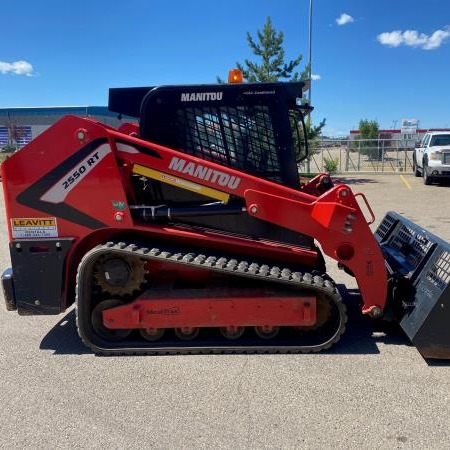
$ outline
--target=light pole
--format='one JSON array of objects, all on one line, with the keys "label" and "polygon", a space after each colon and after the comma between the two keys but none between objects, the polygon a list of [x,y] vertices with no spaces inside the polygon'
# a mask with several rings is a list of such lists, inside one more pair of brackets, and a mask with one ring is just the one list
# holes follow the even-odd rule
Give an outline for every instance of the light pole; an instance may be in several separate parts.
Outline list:
[{"label": "light pole", "polygon": [[[309,42],[308,46],[309,50],[309,63],[308,61],[309,69],[309,81],[308,98],[308,102],[311,107],[311,102],[312,80],[312,20],[313,4],[313,0],[310,0],[309,5]],[[308,115],[307,126],[309,132],[311,125],[311,111]],[[308,155],[307,162],[307,172],[310,173],[310,159]]]},{"label": "light pole", "polygon": [[309,5],[309,80],[310,86],[309,84],[308,99],[309,103],[311,106],[311,101],[312,79],[312,22],[313,4],[313,0],[310,0]]}]

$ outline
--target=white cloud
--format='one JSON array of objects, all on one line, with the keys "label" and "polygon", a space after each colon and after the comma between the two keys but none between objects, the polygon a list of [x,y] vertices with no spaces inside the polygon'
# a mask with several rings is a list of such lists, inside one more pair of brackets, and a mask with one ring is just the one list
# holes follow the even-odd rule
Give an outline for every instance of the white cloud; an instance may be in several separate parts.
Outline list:
[{"label": "white cloud", "polygon": [[420,33],[415,30],[409,30],[403,31],[397,30],[390,32],[385,32],[378,35],[377,39],[381,44],[393,47],[397,47],[404,45],[415,48],[419,47],[425,50],[430,50],[435,49],[441,46],[443,42],[450,38],[450,27],[447,27],[443,30],[437,30],[430,36],[424,33]]},{"label": "white cloud", "polygon": [[391,32],[386,32],[382,33],[377,36],[377,39],[381,44],[386,45],[393,47],[397,47],[401,45],[403,42],[403,36],[401,31],[393,31]]},{"label": "white cloud", "polygon": [[0,73],[3,74],[8,74],[8,73],[12,74],[29,76],[33,76],[34,72],[34,68],[30,63],[26,61],[21,60],[10,63],[0,61]]},{"label": "white cloud", "polygon": [[312,80],[319,80],[321,79],[321,75],[317,74],[312,74],[311,77]]},{"label": "white cloud", "polygon": [[427,50],[435,49],[436,48],[440,47],[441,44],[450,37],[450,29],[448,28],[445,30],[438,30],[433,33],[428,39],[427,43],[426,44],[423,48]]},{"label": "white cloud", "polygon": [[354,21],[353,17],[345,13],[343,13],[336,19],[336,23],[340,26],[341,26],[354,22]]}]

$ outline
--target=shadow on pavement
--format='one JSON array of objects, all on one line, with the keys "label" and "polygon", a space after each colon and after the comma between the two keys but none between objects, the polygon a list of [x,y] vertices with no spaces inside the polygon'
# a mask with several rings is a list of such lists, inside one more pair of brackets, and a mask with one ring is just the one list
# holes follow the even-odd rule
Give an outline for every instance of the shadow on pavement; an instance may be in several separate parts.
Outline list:
[{"label": "shadow on pavement", "polygon": [[[359,295],[357,290],[351,290],[347,291],[343,285],[338,286],[348,307],[348,321],[346,331],[340,341],[322,355],[331,354],[379,354],[377,344],[382,343],[386,345],[411,345],[401,329],[396,324],[388,324],[381,321],[375,321],[361,314],[359,308]],[[92,354],[91,350],[84,346],[79,336],[76,327],[75,312],[73,309],[63,317],[48,333],[41,342],[40,350],[51,350],[55,355],[80,354]],[[439,360],[436,365],[444,365]],[[446,362],[450,365],[450,361]]]},{"label": "shadow on pavement", "polygon": [[[339,285],[340,292],[347,306],[349,319],[346,333],[338,344],[339,349],[335,352],[331,349],[330,353],[353,354],[364,354],[379,353],[376,344],[381,343],[385,345],[398,345],[414,347],[399,325],[395,322],[378,321],[362,315],[358,306],[361,298],[357,289],[347,290],[345,285]],[[429,359],[423,358],[427,365],[431,367],[450,367],[450,360]],[[371,351],[371,346],[375,347],[375,351]],[[420,354],[418,350],[415,351]]]},{"label": "shadow on pavement", "polygon": [[450,181],[445,179],[441,180],[440,179],[439,183],[437,182],[433,182],[433,186],[435,186],[446,187],[446,188],[450,187]]},{"label": "shadow on pavement", "polygon": [[338,177],[333,177],[334,181],[349,185],[370,184],[379,183],[378,179],[372,178],[366,178],[362,177],[354,178],[348,178],[344,176],[336,176]]},{"label": "shadow on pavement", "polygon": [[87,354],[92,353],[82,342],[77,332],[75,316],[75,312],[73,309],[63,317],[48,333],[41,342],[40,347],[41,350],[52,350],[56,354]]},{"label": "shadow on pavement", "polygon": [[344,285],[338,285],[339,289],[346,305],[347,305],[348,319],[346,332],[337,345],[330,350],[330,353],[341,354],[380,354],[377,344],[411,346],[411,344],[401,329],[397,324],[385,322],[380,320],[376,321],[366,316],[362,315],[359,307],[360,303],[360,296],[358,290],[347,290]]},{"label": "shadow on pavement", "polygon": [[446,360],[430,359],[425,359],[426,363],[431,367],[450,367],[450,360]]}]

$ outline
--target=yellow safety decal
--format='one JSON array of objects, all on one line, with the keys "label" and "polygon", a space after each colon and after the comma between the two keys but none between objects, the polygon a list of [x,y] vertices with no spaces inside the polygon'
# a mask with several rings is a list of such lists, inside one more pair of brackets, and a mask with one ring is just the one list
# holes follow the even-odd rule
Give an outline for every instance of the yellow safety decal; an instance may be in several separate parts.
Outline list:
[{"label": "yellow safety decal", "polygon": [[228,203],[230,195],[221,191],[208,187],[168,174],[136,164],[133,166],[133,173],[137,174],[181,188],[227,203]]}]

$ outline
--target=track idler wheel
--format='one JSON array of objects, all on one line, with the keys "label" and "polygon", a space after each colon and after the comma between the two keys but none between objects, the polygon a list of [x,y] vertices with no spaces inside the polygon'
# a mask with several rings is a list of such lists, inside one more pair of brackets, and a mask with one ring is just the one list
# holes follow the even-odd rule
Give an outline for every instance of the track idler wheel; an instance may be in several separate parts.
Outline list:
[{"label": "track idler wheel", "polygon": [[102,311],[115,307],[120,306],[125,303],[121,301],[116,299],[110,299],[101,302],[95,306],[91,314],[91,320],[92,326],[96,334],[101,337],[110,341],[119,341],[124,339],[130,335],[132,331],[131,329],[109,329],[104,325]]},{"label": "track idler wheel", "polygon": [[220,329],[221,333],[225,338],[233,340],[240,338],[243,334],[245,330],[245,328],[241,326],[230,326],[228,327],[221,327]]},{"label": "track idler wheel", "polygon": [[277,326],[256,326],[255,328],[255,332],[257,336],[263,339],[272,339],[276,337],[278,335],[279,331],[279,327]]},{"label": "track idler wheel", "polygon": [[199,332],[199,328],[195,327],[184,327],[180,328],[175,328],[175,334],[179,339],[187,341],[188,340],[192,340],[196,338],[198,336]]},{"label": "track idler wheel", "polygon": [[152,341],[150,342],[156,341],[162,338],[165,332],[165,328],[148,328],[144,329],[144,328],[139,330],[142,337],[148,341]]}]

